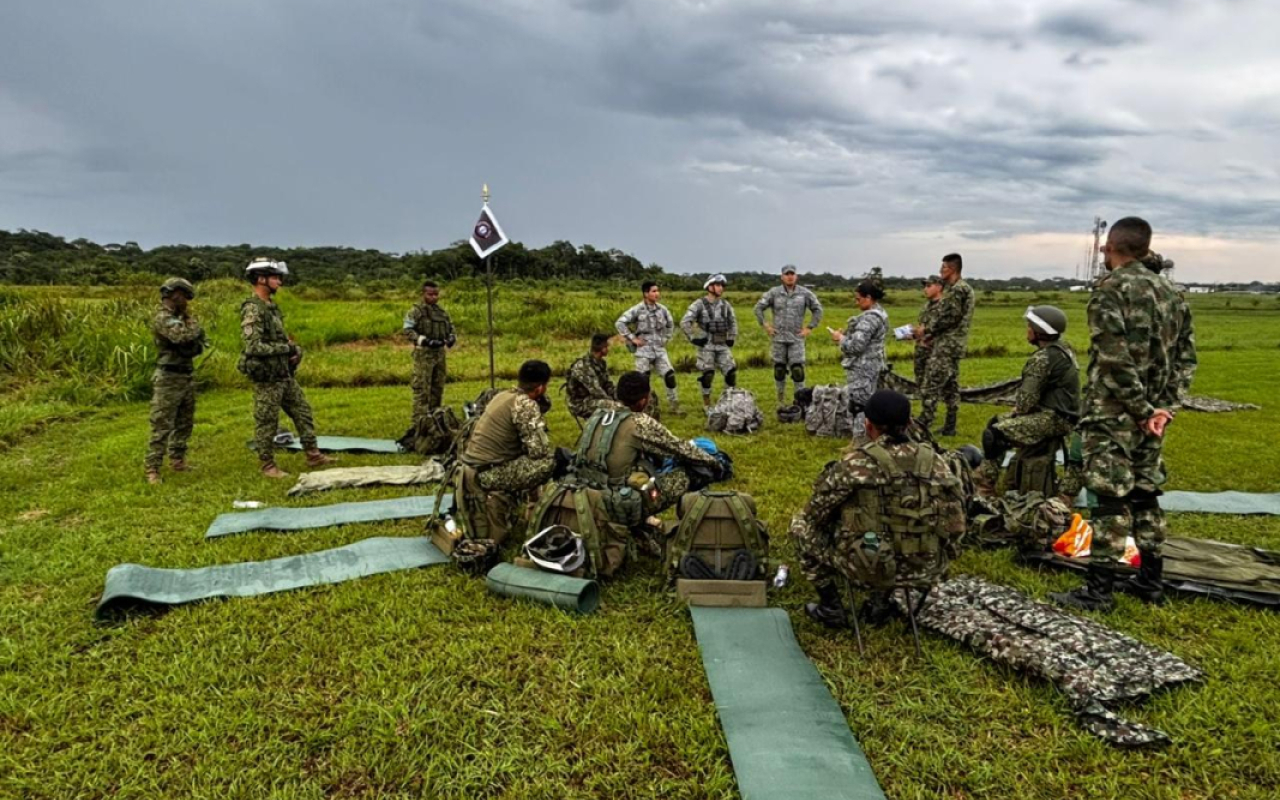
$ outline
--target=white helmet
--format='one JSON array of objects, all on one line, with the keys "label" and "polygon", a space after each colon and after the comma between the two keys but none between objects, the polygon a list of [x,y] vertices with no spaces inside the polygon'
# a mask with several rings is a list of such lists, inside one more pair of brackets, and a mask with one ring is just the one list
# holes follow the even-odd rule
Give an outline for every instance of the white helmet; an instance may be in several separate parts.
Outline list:
[{"label": "white helmet", "polygon": [[251,282],[255,282],[258,274],[275,275],[285,278],[289,274],[286,262],[278,261],[265,257],[257,257],[252,260],[246,268],[246,278]]},{"label": "white helmet", "polygon": [[725,286],[728,282],[723,274],[718,273],[710,276],[704,284],[704,290],[708,289],[713,284],[718,283]]},{"label": "white helmet", "polygon": [[565,574],[574,572],[586,563],[586,551],[582,538],[563,525],[553,525],[544,529],[526,542],[523,547],[524,556],[544,570]]}]

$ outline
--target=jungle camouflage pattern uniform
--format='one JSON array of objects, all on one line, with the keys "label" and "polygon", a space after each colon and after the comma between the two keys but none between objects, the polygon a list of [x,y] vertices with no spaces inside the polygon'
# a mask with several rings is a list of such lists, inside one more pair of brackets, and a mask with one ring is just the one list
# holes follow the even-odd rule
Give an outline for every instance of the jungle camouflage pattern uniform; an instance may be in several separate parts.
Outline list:
[{"label": "jungle camouflage pattern uniform", "polygon": [[605,406],[615,400],[615,386],[609,375],[606,359],[596,357],[590,352],[573,362],[568,371],[565,387],[568,406],[571,414],[581,420],[589,418],[596,409]]},{"label": "jungle camouflage pattern uniform", "polygon": [[1132,261],[1106,274],[1089,300],[1087,315],[1091,338],[1087,385],[1080,428],[1084,443],[1085,485],[1098,496],[1099,506],[1091,520],[1094,529],[1091,561],[1114,562],[1124,551],[1126,537],[1132,534],[1140,551],[1158,554],[1168,532],[1164,516],[1155,499],[1167,478],[1162,456],[1163,438],[1147,434],[1140,427],[1159,407],[1176,412],[1189,389],[1197,361],[1190,308],[1170,280],[1151,271],[1139,261]]},{"label": "jungle camouflage pattern uniform", "polygon": [[252,383],[255,430],[254,443],[260,461],[274,463],[274,438],[278,430],[280,411],[284,411],[295,424],[298,436],[304,450],[311,452],[318,449],[312,410],[290,367],[289,358],[297,351],[296,346],[289,341],[284,327],[283,316],[277,304],[252,295],[241,306],[242,353],[238,365],[239,369]]},{"label": "jungle camouflage pattern uniform", "polygon": [[702,374],[701,387],[704,397],[711,396],[711,376],[717,370],[726,377],[726,384],[731,380],[730,374],[737,368],[731,349],[739,333],[736,316],[731,305],[722,297],[710,302],[705,296],[697,299],[689,307],[680,323],[681,329],[691,341],[695,338],[694,329],[695,323],[707,341],[704,345],[694,345],[697,349],[696,368]]},{"label": "jungle camouflage pattern uniform", "polygon": [[648,375],[655,373],[659,377],[666,379],[669,374],[673,377],[666,382],[666,395],[669,402],[676,403],[677,391],[674,385],[674,369],[665,347],[674,334],[676,325],[673,316],[667,307],[661,303],[649,304],[642,301],[624,312],[615,322],[615,328],[628,344],[635,337],[644,338],[645,344],[634,350],[635,371]]},{"label": "jungle camouflage pattern uniform", "polygon": [[819,326],[823,318],[823,307],[814,293],[809,289],[797,283],[791,290],[780,284],[769,289],[754,306],[754,315],[762,329],[765,325],[765,313],[767,309],[772,309],[772,324],[776,331],[771,340],[771,359],[774,366],[775,382],[780,392],[785,388],[786,371],[790,369],[796,392],[804,388],[804,367],[806,363],[805,338],[802,334],[806,312],[812,313],[808,327],[812,330]]},{"label": "jungle camouflage pattern uniform", "polygon": [[861,410],[878,388],[881,375],[885,368],[885,342],[888,329],[888,314],[877,302],[869,310],[848,319],[844,336],[839,348],[842,357],[841,364],[845,372],[849,408],[854,415],[853,424],[853,435],[855,439],[865,434],[865,416]]},{"label": "jungle camouflage pattern uniform", "polygon": [[513,388],[497,394],[489,401],[468,438],[460,462],[475,471],[474,484],[464,483],[465,496],[459,501],[467,504],[468,514],[474,519],[482,514],[488,519],[488,536],[500,545],[522,511],[522,505],[528,494],[549,480],[555,465],[551,443],[544,418],[538,404],[519,388]]},{"label": "jungle camouflage pattern uniform", "polygon": [[[922,386],[926,373],[931,349],[923,339],[915,339],[913,378],[918,386]],[[927,330],[932,322],[939,300],[927,300],[920,312],[917,325],[920,329]]]},{"label": "jungle camouflage pattern uniform", "polygon": [[[853,449],[839,460],[827,463],[815,482],[811,498],[791,521],[790,534],[795,542],[802,572],[818,591],[833,585],[840,574],[857,583],[859,579],[855,549],[861,549],[865,532],[877,533],[881,548],[895,548],[893,528],[905,524],[923,531],[943,544],[937,550],[899,558],[896,572],[901,583],[929,584],[940,577],[966,531],[967,524],[961,479],[953,473],[947,460],[938,456],[928,444],[889,441],[886,436]],[[878,449],[901,468],[911,469],[921,450],[928,450],[933,457],[927,477],[916,485],[917,492],[911,495],[891,483],[890,473],[872,451]],[[913,507],[901,514],[894,512],[893,504]]]},{"label": "jungle camouflage pattern uniform", "polygon": [[931,322],[925,330],[930,352],[924,378],[920,383],[921,399],[920,422],[927,427],[932,426],[939,399],[947,406],[947,422],[955,423],[960,403],[959,364],[965,354],[975,306],[975,296],[973,290],[962,278],[946,288],[938,301]]},{"label": "jungle camouflage pattern uniform", "polygon": [[152,377],[153,393],[150,414],[151,437],[144,465],[148,472],[159,471],[167,448],[171,463],[184,461],[194,424],[195,392],[193,359],[204,351],[206,344],[205,333],[197,320],[188,313],[178,314],[162,302],[151,321],[151,329],[158,352],[157,365]]},{"label": "jungle camouflage pattern uniform", "polygon": [[413,394],[413,421],[415,425],[434,410],[442,405],[444,387],[447,379],[447,351],[456,339],[456,331],[447,312],[438,305],[423,302],[414,305],[403,319],[402,335],[414,345],[411,387]]}]

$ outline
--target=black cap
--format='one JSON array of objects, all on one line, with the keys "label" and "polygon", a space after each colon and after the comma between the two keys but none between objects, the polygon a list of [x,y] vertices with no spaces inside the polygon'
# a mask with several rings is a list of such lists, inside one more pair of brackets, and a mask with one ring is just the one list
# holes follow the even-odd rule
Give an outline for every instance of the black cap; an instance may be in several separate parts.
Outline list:
[{"label": "black cap", "polygon": [[905,395],[891,390],[883,389],[874,393],[866,403],[864,411],[866,418],[880,428],[892,428],[906,426],[911,420],[911,402]]}]

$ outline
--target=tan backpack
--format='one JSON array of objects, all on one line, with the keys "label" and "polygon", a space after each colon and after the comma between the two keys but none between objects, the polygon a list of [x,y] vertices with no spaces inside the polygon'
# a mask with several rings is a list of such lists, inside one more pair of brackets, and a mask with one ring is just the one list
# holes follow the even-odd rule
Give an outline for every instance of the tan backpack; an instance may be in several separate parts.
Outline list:
[{"label": "tan backpack", "polygon": [[[670,577],[733,578],[744,580],[765,579],[768,567],[768,537],[765,525],[756,518],[756,504],[750,495],[736,492],[704,490],[683,495],[677,506],[678,522],[667,542],[666,559]],[[681,569],[689,556],[694,565],[712,571],[707,575],[687,574],[687,569]]]}]

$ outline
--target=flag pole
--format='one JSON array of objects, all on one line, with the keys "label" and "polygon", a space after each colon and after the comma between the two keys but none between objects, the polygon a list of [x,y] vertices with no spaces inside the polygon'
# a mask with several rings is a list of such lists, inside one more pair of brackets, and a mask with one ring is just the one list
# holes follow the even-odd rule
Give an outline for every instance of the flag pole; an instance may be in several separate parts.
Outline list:
[{"label": "flag pole", "polygon": [[[488,334],[489,371],[490,389],[495,388],[494,329],[493,308],[493,289],[492,256],[486,256],[484,260],[486,272]],[[489,199],[489,190],[486,183],[482,188],[482,198],[484,206],[487,207]]]}]

